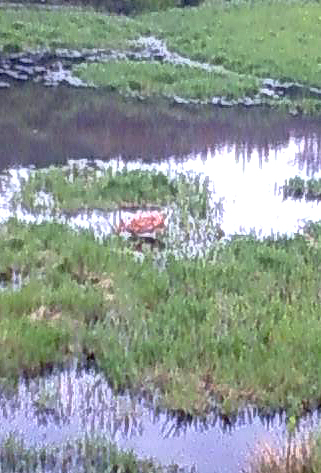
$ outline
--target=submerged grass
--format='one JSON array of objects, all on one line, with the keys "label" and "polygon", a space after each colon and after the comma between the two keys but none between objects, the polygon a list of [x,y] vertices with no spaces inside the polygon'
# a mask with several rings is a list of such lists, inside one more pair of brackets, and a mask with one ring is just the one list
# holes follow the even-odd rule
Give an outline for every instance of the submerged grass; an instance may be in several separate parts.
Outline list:
[{"label": "submerged grass", "polygon": [[261,406],[274,408],[282,406],[296,413],[307,407],[320,402],[321,379],[319,310],[321,289],[319,275],[321,265],[320,226],[314,226],[314,246],[300,236],[290,239],[259,241],[252,237],[237,238],[226,244],[214,243],[206,257],[176,258],[169,248],[161,270],[155,262],[155,256],[148,252],[140,263],[119,237],[112,237],[101,244],[88,232],[75,233],[62,225],[51,223],[36,225],[24,225],[12,220],[1,227],[1,272],[12,266],[30,276],[19,290],[0,291],[1,322],[0,327],[0,363],[2,376],[9,376],[29,366],[35,371],[47,363],[54,363],[71,355],[86,353],[93,357],[116,389],[128,386],[150,390],[160,387],[165,405],[191,412],[203,413],[216,402],[227,414],[243,401],[250,400]]}]

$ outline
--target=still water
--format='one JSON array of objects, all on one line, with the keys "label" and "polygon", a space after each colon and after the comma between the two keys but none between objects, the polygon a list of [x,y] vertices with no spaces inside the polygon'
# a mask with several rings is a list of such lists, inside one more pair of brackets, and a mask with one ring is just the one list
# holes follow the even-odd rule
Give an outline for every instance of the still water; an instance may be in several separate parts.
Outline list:
[{"label": "still water", "polygon": [[[152,458],[158,463],[165,465],[176,464],[188,471],[193,470],[202,473],[237,473],[248,464],[249,459],[260,445],[267,443],[278,448],[284,444],[286,435],[285,415],[282,413],[267,417],[260,414],[257,409],[250,407],[240,411],[231,425],[226,425],[214,411],[205,419],[197,418],[186,418],[155,407],[156,395],[154,400],[131,397],[128,393],[115,395],[103,376],[91,370],[73,368],[63,371],[57,371],[49,375],[32,380],[20,379],[17,392],[10,395],[0,394],[0,443],[11,433],[17,439],[23,439],[25,446],[58,446],[75,439],[99,436],[116,443],[120,448],[133,451],[141,458]],[[315,429],[319,424],[319,413],[314,414],[302,419],[299,426],[301,433],[307,430]]]}]

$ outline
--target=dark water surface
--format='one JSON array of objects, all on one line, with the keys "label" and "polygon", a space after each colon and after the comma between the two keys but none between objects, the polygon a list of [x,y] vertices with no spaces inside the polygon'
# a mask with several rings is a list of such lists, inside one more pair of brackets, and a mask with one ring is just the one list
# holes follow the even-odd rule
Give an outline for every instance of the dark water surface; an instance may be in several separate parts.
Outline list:
[{"label": "dark water surface", "polygon": [[0,170],[18,165],[46,167],[51,164],[65,163],[67,159],[92,158],[107,160],[120,157],[125,161],[159,162],[171,157],[182,162],[192,155],[206,159],[209,153],[213,156],[227,150],[232,151],[236,161],[242,161],[244,167],[251,159],[261,164],[287,148],[289,158],[296,161],[299,168],[305,167],[309,173],[317,172],[320,166],[321,150],[321,119],[296,117],[267,109],[257,108],[248,109],[244,107],[229,109],[216,107],[180,106],[166,102],[155,104],[121,99],[116,95],[93,89],[78,90],[66,87],[46,88],[31,84],[0,91]]}]

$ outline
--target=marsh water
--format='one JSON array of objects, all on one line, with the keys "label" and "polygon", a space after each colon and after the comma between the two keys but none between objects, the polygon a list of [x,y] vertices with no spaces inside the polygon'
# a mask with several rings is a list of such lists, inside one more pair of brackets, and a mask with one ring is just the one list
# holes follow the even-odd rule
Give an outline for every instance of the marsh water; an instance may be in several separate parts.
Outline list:
[{"label": "marsh water", "polygon": [[[120,448],[133,451],[141,458],[152,458],[164,466],[174,464],[179,465],[186,473],[191,470],[204,473],[223,472],[239,472],[245,467],[255,449],[266,443],[276,447],[284,444],[286,433],[285,415],[281,413],[266,417],[251,405],[240,411],[231,424],[226,424],[215,411],[205,418],[191,418],[156,408],[157,392],[154,399],[134,397],[127,393],[115,395],[103,376],[91,369],[80,369],[75,366],[65,371],[57,370],[49,375],[31,380],[21,378],[16,393],[0,395],[0,419],[1,425],[0,442],[5,440],[9,433],[23,440],[26,447],[58,446],[76,439],[102,437],[116,443]],[[300,420],[299,428],[303,431],[314,429],[319,425],[319,413],[315,413]]]},{"label": "marsh water", "polygon": [[[5,221],[12,213],[9,200],[21,179],[27,178],[30,170],[82,160],[83,166],[93,161],[99,166],[158,168],[171,175],[180,172],[200,173],[208,177],[218,199],[222,199],[223,211],[221,225],[226,235],[254,232],[259,235],[295,233],[309,220],[320,220],[321,208],[317,202],[283,200],[282,187],[286,179],[299,175],[303,177],[320,176],[321,152],[321,119],[293,116],[269,109],[240,107],[231,109],[180,105],[166,101],[134,101],[93,89],[75,90],[67,87],[47,88],[30,84],[0,91],[0,222]],[[103,377],[92,371],[73,368],[31,381],[20,380],[17,393],[0,395],[0,441],[13,432],[23,437],[28,445],[47,445],[78,437],[86,432],[90,435],[100,434],[117,443],[121,448],[132,449],[141,458],[152,457],[165,466],[173,462],[189,470],[193,467],[201,473],[226,472],[239,472],[244,466],[251,451],[260,442],[270,442],[282,445],[287,434],[284,414],[266,418],[251,406],[242,411],[232,424],[227,426],[214,412],[206,419],[186,419],[155,408],[155,400],[133,399],[129,395],[115,396]],[[93,215],[75,215],[71,223],[77,226],[103,225],[104,216],[97,213]],[[318,413],[301,420],[300,429],[312,429],[319,424]],[[33,218],[21,213],[20,218]]]},{"label": "marsh water", "polygon": [[[228,109],[217,107],[184,106],[166,102],[141,102],[125,99],[96,90],[77,90],[65,87],[48,88],[27,84],[1,91],[0,126],[1,145],[0,152],[0,168],[4,171],[12,168],[34,166],[43,168],[53,164],[65,164],[69,160],[89,159],[120,166],[137,167],[154,167],[170,174],[177,172],[193,172],[208,176],[214,188],[217,200],[222,199],[224,212],[221,224],[226,235],[254,231],[260,235],[283,233],[293,234],[308,220],[319,220],[319,203],[289,200],[283,201],[282,187],[286,179],[299,175],[303,177],[317,177],[320,172],[321,140],[321,119],[296,117],[271,110],[254,107],[247,109],[243,107]],[[0,202],[3,216],[6,212],[5,204]],[[2,180],[0,185],[8,188],[9,182]]]}]

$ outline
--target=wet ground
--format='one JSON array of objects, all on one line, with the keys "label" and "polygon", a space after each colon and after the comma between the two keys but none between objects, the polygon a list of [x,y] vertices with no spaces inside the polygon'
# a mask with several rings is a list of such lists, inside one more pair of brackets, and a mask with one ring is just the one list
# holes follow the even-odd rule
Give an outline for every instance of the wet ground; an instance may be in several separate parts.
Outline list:
[{"label": "wet ground", "polygon": [[[93,161],[100,167],[109,165],[160,169],[172,176],[177,172],[195,172],[208,176],[214,187],[216,199],[223,199],[222,227],[226,235],[254,231],[260,235],[298,232],[306,220],[320,220],[320,204],[304,201],[283,200],[282,187],[285,180],[296,175],[303,177],[320,176],[321,150],[321,119],[294,117],[267,109],[229,109],[178,105],[173,103],[132,102],[97,90],[75,90],[67,87],[45,88],[32,84],[0,90],[0,223],[13,215],[9,200],[23,178],[27,178],[33,167],[42,168],[81,159]],[[251,407],[241,413],[229,427],[214,412],[206,420],[181,418],[153,408],[153,401],[131,400],[127,394],[116,398],[105,380],[97,373],[73,369],[28,382],[22,379],[16,394],[0,396],[0,440],[13,431],[22,436],[30,444],[48,444],[83,435],[85,430],[90,435],[98,433],[117,442],[120,447],[131,448],[141,457],[153,457],[164,465],[174,462],[189,469],[194,466],[199,473],[239,472],[252,448],[260,441],[283,442],[286,432],[284,414],[271,418],[263,417]],[[110,226],[106,214],[97,212],[75,215],[69,221],[75,226],[92,226],[97,232],[108,233]],[[314,428],[318,423],[318,413],[301,421],[301,427]],[[0,290],[6,286],[9,277],[0,275]],[[19,218],[36,219],[20,210]],[[11,285],[17,286],[17,275],[11,274]]]}]

